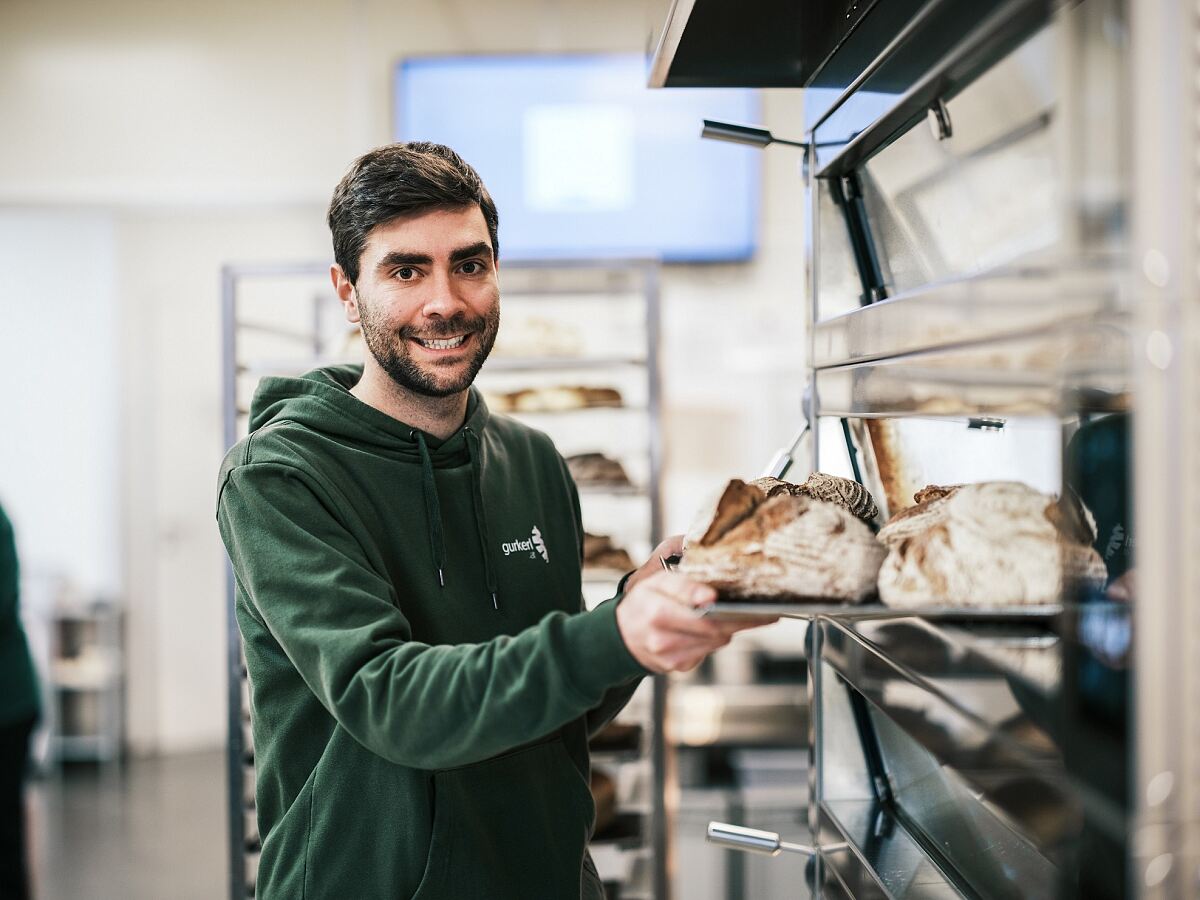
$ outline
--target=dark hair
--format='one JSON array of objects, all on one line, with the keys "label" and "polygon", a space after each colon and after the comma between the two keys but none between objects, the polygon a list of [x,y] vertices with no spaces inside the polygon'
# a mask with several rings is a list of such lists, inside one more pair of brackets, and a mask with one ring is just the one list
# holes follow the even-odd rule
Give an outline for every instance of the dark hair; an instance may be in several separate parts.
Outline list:
[{"label": "dark hair", "polygon": [[353,284],[357,282],[361,255],[371,230],[400,216],[441,208],[454,208],[478,204],[488,227],[494,258],[498,258],[498,214],[494,203],[478,174],[451,148],[431,142],[391,143],[373,150],[356,159],[333,193],[327,218],[332,235],[335,260]]}]

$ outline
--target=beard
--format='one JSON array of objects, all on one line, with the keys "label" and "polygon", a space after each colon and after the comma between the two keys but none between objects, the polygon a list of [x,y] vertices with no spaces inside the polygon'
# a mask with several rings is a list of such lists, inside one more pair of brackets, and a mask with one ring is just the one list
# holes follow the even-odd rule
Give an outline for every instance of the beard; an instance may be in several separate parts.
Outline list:
[{"label": "beard", "polygon": [[[460,312],[448,319],[434,320],[419,332],[414,328],[406,327],[397,332],[390,330],[375,313],[373,305],[360,306],[360,322],[366,346],[384,371],[401,389],[431,398],[443,398],[465,391],[472,384],[491,351],[499,328],[500,313],[498,299],[483,316],[469,317]],[[415,361],[409,351],[409,340],[413,338],[437,339],[464,334],[475,335],[476,349],[463,369],[460,359],[443,364],[433,363],[422,366]],[[439,374],[441,368],[458,370],[458,374]]]},{"label": "beard", "polygon": [[[362,331],[366,345],[384,372],[403,390],[432,398],[445,398],[469,389],[492,350],[498,332],[500,317],[499,303],[495,302],[484,315],[471,317],[460,312],[449,318],[430,322],[421,330],[406,326],[397,332],[389,329],[374,312],[374,306],[360,307]],[[439,339],[462,334],[474,335],[476,348],[464,367],[461,359],[421,364],[414,359],[409,349],[409,341],[414,338]],[[444,375],[440,369],[448,370]]]}]

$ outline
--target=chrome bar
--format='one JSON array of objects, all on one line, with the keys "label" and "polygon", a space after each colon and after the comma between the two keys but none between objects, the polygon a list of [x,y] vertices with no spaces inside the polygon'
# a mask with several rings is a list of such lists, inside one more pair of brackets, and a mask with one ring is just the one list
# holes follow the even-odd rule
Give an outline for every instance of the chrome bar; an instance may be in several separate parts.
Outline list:
[{"label": "chrome bar", "polygon": [[732,849],[758,853],[770,856],[775,856],[784,851],[795,852],[810,856],[814,855],[815,851],[811,846],[782,841],[778,833],[759,830],[713,821],[708,824],[706,836],[707,841]]}]

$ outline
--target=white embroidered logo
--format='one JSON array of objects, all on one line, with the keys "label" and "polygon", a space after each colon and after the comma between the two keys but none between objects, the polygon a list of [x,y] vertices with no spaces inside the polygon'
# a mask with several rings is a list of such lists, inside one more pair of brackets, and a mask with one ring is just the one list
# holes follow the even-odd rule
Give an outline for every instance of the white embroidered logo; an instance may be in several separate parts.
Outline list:
[{"label": "white embroidered logo", "polygon": [[549,555],[542,535],[536,524],[532,529],[530,539],[512,541],[503,543],[501,548],[506,556],[519,552],[527,552],[530,558],[536,558],[539,554],[545,562],[549,564]]},{"label": "white embroidered logo", "polygon": [[549,563],[549,559],[548,552],[541,534],[536,524],[532,530],[532,537],[533,543],[546,563]]}]

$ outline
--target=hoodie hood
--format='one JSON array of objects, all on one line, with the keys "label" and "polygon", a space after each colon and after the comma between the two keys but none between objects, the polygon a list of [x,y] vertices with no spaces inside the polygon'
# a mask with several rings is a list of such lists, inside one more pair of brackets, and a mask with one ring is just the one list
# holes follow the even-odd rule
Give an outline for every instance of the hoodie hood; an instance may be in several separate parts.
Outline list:
[{"label": "hoodie hood", "polygon": [[276,423],[290,421],[383,455],[418,464],[422,462],[418,433],[423,439],[435,468],[463,465],[467,459],[467,433],[482,434],[490,416],[486,405],[475,386],[469,389],[465,424],[444,440],[414,428],[366,404],[349,392],[363,376],[362,364],[345,364],[315,369],[299,377],[266,377],[261,380],[250,407],[249,429],[251,433]]}]

